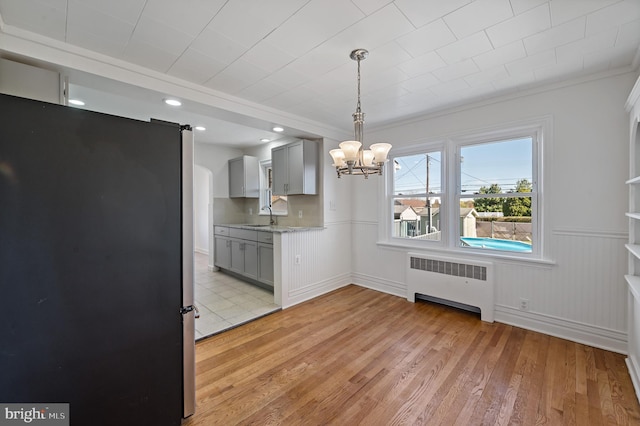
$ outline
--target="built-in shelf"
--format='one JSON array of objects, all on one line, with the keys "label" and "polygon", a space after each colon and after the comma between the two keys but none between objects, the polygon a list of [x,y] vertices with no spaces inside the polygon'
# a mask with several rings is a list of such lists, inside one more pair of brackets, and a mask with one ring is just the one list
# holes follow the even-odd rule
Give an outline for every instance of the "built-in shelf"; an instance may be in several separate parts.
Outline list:
[{"label": "built-in shelf", "polygon": [[630,290],[636,299],[640,300],[640,277],[632,275],[625,275],[625,278],[629,286]]},{"label": "built-in shelf", "polygon": [[626,215],[627,216],[631,218],[640,220],[640,213],[637,213],[627,212]]},{"label": "built-in shelf", "polygon": [[640,176],[633,178],[626,181],[626,184],[640,184]]},{"label": "built-in shelf", "polygon": [[625,244],[625,246],[629,252],[635,256],[636,257],[640,259],[640,245],[634,244]]}]

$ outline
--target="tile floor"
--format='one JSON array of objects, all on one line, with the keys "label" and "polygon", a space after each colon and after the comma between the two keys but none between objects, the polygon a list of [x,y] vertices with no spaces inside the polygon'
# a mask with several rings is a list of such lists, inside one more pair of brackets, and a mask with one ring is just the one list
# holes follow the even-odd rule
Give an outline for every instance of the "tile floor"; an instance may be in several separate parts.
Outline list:
[{"label": "tile floor", "polygon": [[200,312],[200,318],[195,320],[196,333],[196,340],[212,335],[280,309],[278,305],[274,304],[273,293],[220,272],[213,272],[208,270],[208,256],[200,253],[195,253],[195,303]]}]

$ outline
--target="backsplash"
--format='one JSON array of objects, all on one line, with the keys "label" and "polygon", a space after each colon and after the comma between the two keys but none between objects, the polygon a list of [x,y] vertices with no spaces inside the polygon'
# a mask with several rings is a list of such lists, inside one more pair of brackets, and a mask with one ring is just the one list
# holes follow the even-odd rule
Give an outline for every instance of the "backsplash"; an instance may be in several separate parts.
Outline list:
[{"label": "backsplash", "polygon": [[[257,199],[225,198],[214,198],[213,205],[213,216],[214,224],[231,224],[251,223],[269,224],[269,215],[259,215],[259,202]],[[287,226],[323,226],[321,197],[317,195],[297,195],[288,197],[288,210],[289,214],[286,216],[274,216],[278,225]],[[299,218],[299,211],[302,211],[302,218]],[[254,214],[249,214],[250,208]]]}]

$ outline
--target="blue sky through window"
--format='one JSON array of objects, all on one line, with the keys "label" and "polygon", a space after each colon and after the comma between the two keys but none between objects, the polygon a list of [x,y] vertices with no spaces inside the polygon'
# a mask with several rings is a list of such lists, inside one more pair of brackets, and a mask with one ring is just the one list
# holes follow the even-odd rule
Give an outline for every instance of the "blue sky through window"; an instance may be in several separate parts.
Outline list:
[{"label": "blue sky through window", "polygon": [[[463,146],[461,150],[462,161],[461,166],[461,188],[464,194],[470,194],[477,193],[481,186],[489,186],[494,183],[498,184],[504,193],[514,189],[518,180],[525,179],[532,183],[532,138],[528,137],[519,139]],[[442,190],[441,182],[442,158],[441,152],[436,151],[427,153],[396,157],[394,166],[394,195],[424,194],[426,191],[427,155],[429,159],[429,192],[437,194]]]}]

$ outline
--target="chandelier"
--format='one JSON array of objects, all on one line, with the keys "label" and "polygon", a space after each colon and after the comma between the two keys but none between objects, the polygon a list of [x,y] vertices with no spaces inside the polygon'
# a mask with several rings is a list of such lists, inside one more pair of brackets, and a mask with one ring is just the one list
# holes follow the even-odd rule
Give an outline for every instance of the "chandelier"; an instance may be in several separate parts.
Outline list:
[{"label": "chandelier", "polygon": [[340,149],[333,149],[328,152],[332,157],[337,173],[339,179],[343,175],[364,175],[366,180],[370,174],[375,174],[382,175],[383,168],[384,164],[387,160],[387,154],[393,145],[386,143],[378,143],[372,144],[368,150],[362,150],[364,118],[365,114],[361,111],[360,90],[360,62],[367,57],[368,51],[364,49],[356,49],[351,52],[350,57],[352,60],[357,61],[357,104],[356,111],[352,114],[354,125],[354,140],[349,141],[345,141],[339,144]]}]

